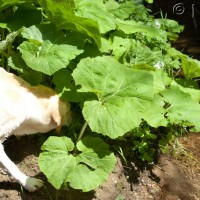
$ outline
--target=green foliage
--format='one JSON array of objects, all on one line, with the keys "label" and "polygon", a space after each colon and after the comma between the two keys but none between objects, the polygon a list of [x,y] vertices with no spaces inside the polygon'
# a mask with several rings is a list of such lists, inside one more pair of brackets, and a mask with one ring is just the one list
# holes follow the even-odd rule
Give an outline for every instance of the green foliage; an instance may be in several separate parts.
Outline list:
[{"label": "green foliage", "polygon": [[16,31],[23,26],[26,27],[28,27],[35,24],[39,24],[42,20],[42,14],[41,10],[39,10],[33,5],[29,3],[30,4],[21,4],[17,7],[15,12],[13,12],[13,14],[5,18],[6,19],[2,22],[4,23],[6,28],[10,30],[8,31]]},{"label": "green foliage", "polygon": [[[200,107],[199,103],[194,101],[191,96],[191,95],[185,92],[181,91],[179,87],[175,86],[171,86],[171,87],[166,89],[154,98],[154,100],[151,105],[151,110],[146,111],[144,119],[153,127],[163,126],[167,126],[169,124],[167,123],[176,124],[181,124],[185,122],[189,122],[190,124],[194,126],[196,131],[199,131],[199,123],[200,117],[199,113],[200,111]],[[190,114],[193,113],[192,115]]]},{"label": "green foliage", "polygon": [[3,52],[1,53],[5,52],[9,47],[10,49],[10,47],[14,41],[16,37],[20,34],[21,30],[20,28],[18,31],[15,31],[10,33],[6,36],[5,40],[0,41],[0,52]]},{"label": "green foliage", "polygon": [[56,2],[52,0],[39,0],[39,2],[44,10],[47,14],[50,21],[54,23],[57,27],[59,29],[63,29],[70,30],[79,31],[93,38],[97,45],[100,46],[100,33],[99,31],[97,22],[96,22],[91,19],[86,19],[82,17],[78,17],[74,12],[75,8],[74,9],[75,4],[73,0],[69,1],[56,1]]},{"label": "green foliage", "polygon": [[14,5],[22,4],[30,2],[33,2],[33,0],[8,0],[10,1],[5,0],[1,0],[0,3],[0,11],[1,11],[11,6],[16,6]]},{"label": "green foliage", "polygon": [[94,20],[94,21],[98,22],[100,33],[105,33],[109,31],[113,30],[116,28],[116,24],[114,16],[106,10],[106,8],[103,2],[103,0],[94,1],[92,0],[83,0],[85,1],[79,0],[75,0],[74,3],[75,1],[76,14],[81,17]]},{"label": "green foliage", "polygon": [[[167,113],[166,115],[169,119],[172,124],[181,124],[181,122],[185,121],[189,122],[195,127],[196,131],[199,131],[199,119],[200,105],[192,99],[190,94],[180,91],[179,87],[171,86],[171,88],[166,90],[163,92],[163,96],[165,100],[166,103],[168,103],[168,107],[166,109]],[[184,102],[183,100],[184,98]],[[192,112],[192,116],[191,114]]]},{"label": "green foliage", "polygon": [[[193,130],[200,131],[200,105],[200,92],[194,78],[199,78],[200,61],[191,58],[172,48],[170,41],[174,41],[183,29],[176,21],[165,19],[154,19],[140,1],[126,0],[122,1],[108,0],[70,0],[66,1],[62,0],[15,0],[9,1],[1,0],[0,5],[0,63],[5,69],[13,71],[30,83],[36,85],[41,83],[53,87],[64,101],[72,102],[75,112],[75,119],[71,127],[64,132],[64,137],[50,137],[43,145],[39,160],[39,165],[51,184],[57,189],[64,188],[68,186],[85,191],[93,190],[105,181],[109,174],[113,169],[116,161],[113,153],[109,151],[109,146],[102,139],[114,142],[128,141],[130,146],[126,145],[129,154],[136,152],[142,160],[152,162],[158,149],[166,152],[170,144],[178,134],[178,130]],[[184,72],[185,78],[176,76],[182,68]],[[117,148],[122,152],[124,147]],[[81,130],[81,122],[84,124]]]},{"label": "green foliage", "polygon": [[196,60],[197,59],[192,59],[186,56],[183,56],[182,59],[182,66],[185,76],[187,79],[196,78],[200,76],[200,61]]},{"label": "green foliage", "polygon": [[23,30],[22,35],[25,38],[29,40],[22,43],[18,48],[20,51],[25,62],[28,66],[34,70],[42,72],[45,74],[50,75],[54,74],[57,71],[62,68],[64,68],[69,64],[70,60],[74,59],[75,57],[83,52],[82,50],[78,50],[77,47],[70,45],[66,44],[65,38],[63,34],[56,33],[50,24],[43,24],[36,26],[32,26]]},{"label": "green foliage", "polygon": [[[92,92],[96,94],[98,100],[87,101],[84,103],[83,112],[84,117],[93,131],[107,135],[112,138],[116,138],[136,127],[140,124],[142,116],[149,103],[153,96],[153,78],[150,73],[143,71],[134,71],[119,63],[118,61],[111,57],[105,56],[107,57],[86,58],[81,60],[77,67],[72,74],[76,83],[81,85],[83,87],[78,91],[88,92]],[[126,118],[126,124],[122,119]]]},{"label": "green foliage", "polygon": [[[86,137],[78,142],[75,146],[71,139],[66,137],[57,137],[51,136],[42,146],[43,151],[40,155],[39,160],[39,164],[41,169],[45,174],[48,178],[49,182],[56,188],[59,189],[63,184],[63,187],[69,183],[70,186],[76,189],[81,189],[85,192],[89,191],[94,189],[104,182],[107,178],[109,173],[113,170],[116,160],[114,154],[109,151],[109,147],[102,139],[93,137]],[[59,163],[59,168],[57,167]]]}]

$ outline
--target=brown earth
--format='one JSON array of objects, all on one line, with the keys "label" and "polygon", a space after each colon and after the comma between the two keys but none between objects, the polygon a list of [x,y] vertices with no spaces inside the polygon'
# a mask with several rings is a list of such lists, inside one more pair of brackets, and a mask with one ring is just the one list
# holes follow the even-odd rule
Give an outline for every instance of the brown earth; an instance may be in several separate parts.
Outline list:
[{"label": "brown earth", "polygon": [[5,143],[5,148],[7,153],[13,161],[17,164],[20,169],[28,175],[38,177],[45,181],[45,186],[39,191],[34,193],[30,193],[26,191],[13,181],[6,175],[0,173],[0,200],[68,200],[66,199],[74,200],[152,200],[199,200],[200,198],[200,133],[193,133],[184,137],[177,141],[174,149],[176,149],[176,157],[172,157],[165,155],[160,155],[159,163],[148,169],[141,169],[137,167],[137,163],[132,162],[132,166],[123,166],[119,158],[118,159],[116,166],[113,172],[105,183],[94,191],[87,193],[83,193],[80,191],[70,189],[65,191],[57,191],[49,184],[44,176],[40,171],[37,163],[37,159],[40,151],[39,137],[35,136],[24,137],[20,139],[14,138],[8,139]]}]

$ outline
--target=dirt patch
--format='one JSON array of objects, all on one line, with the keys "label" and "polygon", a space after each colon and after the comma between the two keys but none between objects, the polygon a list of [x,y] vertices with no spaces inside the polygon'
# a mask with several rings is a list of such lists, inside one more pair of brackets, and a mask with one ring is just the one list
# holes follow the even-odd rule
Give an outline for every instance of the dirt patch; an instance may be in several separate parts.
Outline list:
[{"label": "dirt patch", "polygon": [[156,200],[200,200],[200,166],[199,164],[200,152],[199,148],[200,144],[200,133],[194,133],[182,138],[179,142],[180,147],[176,149],[178,153],[176,158],[163,155],[160,156],[158,164],[148,168],[143,167],[139,168],[137,163],[131,162],[131,166],[123,166],[119,157],[113,172],[105,183],[94,191],[87,193],[83,193],[80,191],[70,189],[63,191],[57,191],[48,183],[44,175],[40,171],[37,163],[37,159],[40,151],[40,146],[39,137],[35,136],[24,137],[20,139],[15,138],[11,138],[6,141],[4,145],[7,153],[12,160],[16,163],[21,170],[30,176],[35,176],[42,179],[45,183],[45,186],[39,191],[34,193],[30,193],[26,191],[13,181],[6,175],[1,172],[0,175],[0,199],[5,200],[64,200],[68,199],[73,200],[149,200],[153,199]]}]

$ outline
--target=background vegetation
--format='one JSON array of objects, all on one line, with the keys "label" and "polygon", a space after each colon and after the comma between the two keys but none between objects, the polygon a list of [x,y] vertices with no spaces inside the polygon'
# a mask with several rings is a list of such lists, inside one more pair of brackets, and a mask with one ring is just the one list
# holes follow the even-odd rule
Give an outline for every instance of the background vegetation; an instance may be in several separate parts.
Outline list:
[{"label": "background vegetation", "polygon": [[[69,185],[74,188],[89,191],[94,189],[104,182],[114,167],[116,160],[113,152],[120,154],[126,163],[129,157],[134,155],[145,161],[150,162],[154,161],[157,150],[166,152],[169,146],[177,136],[189,131],[200,131],[200,96],[197,79],[200,74],[200,62],[185,55],[171,46],[171,42],[177,39],[178,35],[183,29],[177,22],[163,18],[155,19],[143,5],[143,1],[123,0],[118,1],[112,0],[12,0],[1,0],[0,5],[0,40],[1,66],[7,70],[15,73],[33,85],[43,84],[54,88],[63,100],[71,102],[75,114],[72,126],[68,129],[64,129],[61,137],[51,136],[44,142],[39,159],[40,168],[54,187],[58,189],[65,188]],[[180,75],[183,70],[184,76]]]}]

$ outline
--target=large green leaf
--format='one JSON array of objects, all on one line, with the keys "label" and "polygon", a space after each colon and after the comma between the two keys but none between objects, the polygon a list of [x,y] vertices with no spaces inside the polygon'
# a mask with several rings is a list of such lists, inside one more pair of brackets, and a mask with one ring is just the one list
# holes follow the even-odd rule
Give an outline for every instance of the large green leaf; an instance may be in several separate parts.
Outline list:
[{"label": "large green leaf", "polygon": [[171,86],[171,87],[163,92],[164,101],[168,103],[170,107],[166,108],[167,113],[166,115],[169,119],[171,123],[173,123],[177,124],[185,121],[189,122],[193,125],[195,126],[196,131],[200,131],[200,105],[196,101],[192,99],[190,94],[188,93],[183,92],[176,86]]},{"label": "large green leaf", "polygon": [[195,59],[192,59],[187,56],[182,56],[182,66],[184,73],[185,77],[189,79],[193,78],[200,77],[200,61]]},{"label": "large green leaf", "polygon": [[85,138],[78,142],[76,148],[81,153],[75,154],[69,154],[75,148],[73,143],[70,138],[64,137],[55,137],[51,136],[43,145],[42,148],[43,152],[39,155],[39,165],[41,169],[47,177],[49,181],[55,188],[59,189],[68,182],[71,187],[76,189],[80,189],[86,192],[92,190],[96,188],[106,180],[109,174],[113,170],[116,160],[114,154],[109,151],[109,147],[102,139],[89,137]]},{"label": "large green leaf", "polygon": [[83,0],[85,1],[79,0],[75,0],[76,12],[77,15],[84,18],[91,19],[98,22],[100,29],[100,31],[101,33],[105,33],[116,28],[116,24],[114,16],[107,11],[104,5],[102,0],[95,1],[93,0]]},{"label": "large green leaf", "polygon": [[120,3],[120,4],[114,0],[109,0],[105,2],[105,6],[108,11],[117,17],[121,19],[127,19],[134,11],[136,7],[134,3],[132,1],[128,1]]},{"label": "large green leaf", "polygon": [[42,72],[46,74],[51,75],[60,69],[64,68],[68,65],[70,61],[83,52],[83,51],[78,49],[74,46],[66,44],[66,40],[64,36],[60,33],[54,31],[54,29],[51,29],[51,25],[45,24],[43,25],[33,26],[29,28],[25,28],[22,35],[29,40],[22,43],[18,48],[22,54],[22,57],[28,66],[34,70]]},{"label": "large green leaf", "polygon": [[79,31],[82,33],[87,35],[94,39],[94,40],[100,48],[101,44],[100,34],[97,22],[94,21],[90,19],[84,19],[86,18],[76,16],[74,12],[74,4],[72,0],[68,1],[64,1],[44,0],[39,0],[39,2],[47,14],[49,18],[50,21],[56,24],[56,25],[59,29],[63,29]]},{"label": "large green leaf", "polygon": [[170,78],[169,77],[165,71],[161,70],[156,70],[152,72],[151,72],[154,78],[154,93],[156,94],[160,92],[165,90],[168,85],[169,87],[170,83],[171,85],[172,79]]},{"label": "large green leaf", "polygon": [[57,137],[51,136],[53,137],[49,137],[47,141],[42,145],[42,152],[39,157],[39,164],[40,168],[44,173],[47,177],[49,181],[55,188],[60,189],[62,185],[65,181],[68,176],[70,176],[71,172],[72,172],[75,165],[76,165],[76,161],[75,157],[68,152],[72,151],[74,149],[74,145],[70,138],[64,137]]},{"label": "large green leaf", "polygon": [[153,127],[157,127],[162,126],[166,127],[169,121],[165,118],[165,114],[166,112],[164,108],[164,104],[165,104],[162,97],[159,95],[155,95],[155,96],[151,104],[144,114],[143,115],[143,119],[146,120],[149,125]]},{"label": "large green leaf", "polygon": [[101,48],[99,50],[103,53],[110,53],[112,48],[112,44],[111,40],[107,39],[103,37],[101,37]]},{"label": "large green leaf", "polygon": [[179,33],[183,31],[184,27],[183,25],[179,25],[179,23],[177,21],[169,19],[163,18],[158,18],[160,19],[156,19],[156,22],[160,24],[160,26],[167,30],[169,33]]},{"label": "large green leaf", "polygon": [[193,93],[193,91],[187,90],[185,90],[176,84],[176,86],[173,82],[174,85],[172,85],[168,88],[162,91],[160,96],[157,94],[148,110],[144,113],[143,117],[148,123],[150,125],[154,127],[165,126],[169,123],[174,124],[181,124],[185,122],[188,123],[188,122],[195,127],[195,130],[198,131],[200,130],[200,106],[198,102],[195,100],[200,96],[197,96],[197,93]]},{"label": "large green leaf", "polygon": [[30,3],[25,3],[27,4],[22,4],[18,5],[13,14],[10,15],[4,22],[5,26],[3,26],[7,28],[11,31],[16,31],[23,26],[26,27],[28,27],[34,24],[39,24],[42,20],[42,14],[41,10],[37,9],[34,5]]},{"label": "large green leaf", "polygon": [[161,70],[156,70],[151,72],[152,76],[153,74],[154,87],[154,91],[155,95],[154,98],[149,107],[150,108],[146,110],[143,115],[143,119],[146,120],[149,125],[153,127],[157,127],[162,126],[166,127],[169,122],[169,120],[165,117],[166,111],[164,107],[166,102],[166,100],[159,94],[164,91],[165,91],[172,81],[168,76],[165,71]]},{"label": "large green leaf", "polygon": [[149,27],[146,25],[138,23],[132,20],[126,21],[122,21],[124,20],[117,19],[117,29],[121,30],[122,31],[126,34],[131,34],[139,32],[153,38],[153,37],[158,36],[156,37],[161,37],[166,40],[167,39],[167,35],[166,32],[159,29],[153,27]]},{"label": "large green leaf", "polygon": [[128,68],[124,65],[120,64],[117,60],[111,57],[97,57],[92,59],[90,58],[82,59],[78,66],[74,71],[72,75],[74,77],[76,84],[80,84],[82,87],[80,91],[85,92],[94,92],[97,96],[97,100],[87,101],[84,103],[83,114],[86,120],[93,131],[107,135],[112,138],[116,138],[123,135],[140,124],[142,114],[148,105],[153,96],[153,79],[150,73],[143,71],[136,71]]},{"label": "large green leaf", "polygon": [[188,82],[192,84],[192,86],[190,85],[187,87],[184,86],[179,84],[176,82],[177,80],[176,81],[172,81],[171,85],[177,86],[181,91],[186,93],[190,94],[192,99],[199,103],[200,103],[200,90],[197,88],[199,88],[198,83],[192,80],[190,80],[186,81],[185,79],[181,79],[181,82],[182,80],[184,84],[188,84],[186,83]]},{"label": "large green leaf", "polygon": [[121,62],[127,63],[131,66],[141,65],[144,64],[152,66],[160,60],[162,59],[162,55],[161,55],[160,51],[153,51],[148,47],[143,44],[142,44],[137,40],[132,39],[128,38],[124,38],[116,36],[115,35],[113,39],[112,50],[112,54],[118,59],[123,61]]}]

